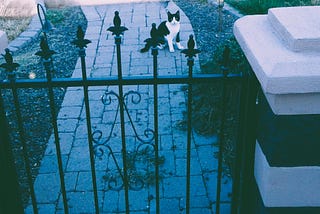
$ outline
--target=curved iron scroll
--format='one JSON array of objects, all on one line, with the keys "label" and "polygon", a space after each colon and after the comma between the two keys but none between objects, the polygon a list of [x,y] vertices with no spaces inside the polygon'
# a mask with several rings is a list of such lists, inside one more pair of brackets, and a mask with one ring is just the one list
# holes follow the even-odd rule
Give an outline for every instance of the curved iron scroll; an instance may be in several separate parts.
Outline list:
[{"label": "curved iron scroll", "polygon": [[[145,183],[142,177],[138,170],[133,164],[139,159],[138,154],[154,154],[155,147],[154,143],[155,133],[152,129],[148,128],[144,130],[143,135],[139,135],[129,112],[129,109],[126,103],[120,103],[119,95],[116,92],[107,90],[104,94],[101,99],[102,103],[106,106],[111,105],[114,100],[118,102],[114,117],[110,131],[105,139],[103,139],[103,132],[99,130],[94,131],[91,136],[94,144],[94,150],[95,156],[102,159],[105,154],[109,160],[110,156],[113,162],[114,162],[116,169],[114,170],[109,169],[109,164],[108,164],[105,177],[104,177],[108,184],[109,189],[119,191],[124,187],[123,180],[123,170],[121,168],[111,147],[108,143],[111,141],[115,128],[120,109],[120,105],[123,105],[135,137],[139,143],[136,147],[133,152],[127,152],[127,157],[131,156],[128,170],[129,180],[129,185],[130,189],[138,191],[144,187]],[[141,93],[134,91],[129,91],[123,96],[126,101],[136,105],[141,102]],[[107,154],[105,153],[107,150]]]}]

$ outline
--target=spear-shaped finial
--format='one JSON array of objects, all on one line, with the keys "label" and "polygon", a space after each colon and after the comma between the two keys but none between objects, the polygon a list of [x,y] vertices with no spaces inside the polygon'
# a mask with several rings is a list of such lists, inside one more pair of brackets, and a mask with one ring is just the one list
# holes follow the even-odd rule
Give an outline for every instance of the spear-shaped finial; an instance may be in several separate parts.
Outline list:
[{"label": "spear-shaped finial", "polygon": [[150,31],[150,38],[145,39],[144,42],[146,43],[144,48],[143,48],[139,51],[142,53],[147,52],[151,47],[155,47],[154,48],[159,45],[159,37],[158,30],[155,23],[152,23],[152,27]]},{"label": "spear-shaped finial", "polygon": [[12,55],[9,49],[7,47],[5,50],[5,54],[1,54],[4,58],[5,59],[5,63],[2,63],[0,66],[1,67],[5,69],[6,71],[11,72],[15,70],[16,68],[20,66],[18,63],[15,63],[14,64]]},{"label": "spear-shaped finial", "polygon": [[121,19],[119,15],[119,12],[117,11],[115,11],[115,15],[113,21],[114,26],[116,27],[120,27],[121,25]]},{"label": "spear-shaped finial", "polygon": [[46,40],[45,37],[41,37],[40,45],[40,49],[42,49],[34,54],[37,55],[45,59],[49,59],[52,55],[56,53],[55,51],[51,50],[50,49]]},{"label": "spear-shaped finial", "polygon": [[154,47],[158,45],[159,36],[158,35],[158,30],[155,23],[152,23],[152,27],[150,31],[151,41],[151,45]]},{"label": "spear-shaped finial", "polygon": [[194,50],[195,44],[195,42],[192,34],[191,36],[190,34],[189,39],[187,45],[188,49],[193,50]]},{"label": "spear-shaped finial", "polygon": [[107,30],[112,32],[112,36],[113,35],[119,36],[124,33],[124,31],[128,30],[129,29],[123,26],[121,26],[121,19],[119,15],[119,12],[117,11],[115,11],[115,15],[113,21],[114,26],[109,27]]},{"label": "spear-shaped finial", "polygon": [[5,54],[2,54],[2,55],[4,58],[6,62],[6,63],[11,64],[13,63],[13,58],[11,54],[9,49],[7,47],[5,50]]},{"label": "spear-shaped finial", "polygon": [[194,37],[195,36],[191,35],[189,37],[188,44],[187,42],[188,49],[185,49],[180,52],[184,53],[186,56],[187,57],[195,57],[196,55],[197,54],[201,52],[200,50],[196,49],[195,48],[195,44]]},{"label": "spear-shaped finial", "polygon": [[156,24],[154,23],[152,23],[152,27],[150,31],[150,35],[152,39],[153,37],[153,39],[157,37],[158,36],[157,31]]},{"label": "spear-shaped finial", "polygon": [[87,44],[91,43],[91,41],[87,39],[84,39],[85,34],[81,26],[78,26],[77,33],[77,39],[72,41],[72,45],[73,44],[80,48],[80,49],[88,47],[87,46]]}]

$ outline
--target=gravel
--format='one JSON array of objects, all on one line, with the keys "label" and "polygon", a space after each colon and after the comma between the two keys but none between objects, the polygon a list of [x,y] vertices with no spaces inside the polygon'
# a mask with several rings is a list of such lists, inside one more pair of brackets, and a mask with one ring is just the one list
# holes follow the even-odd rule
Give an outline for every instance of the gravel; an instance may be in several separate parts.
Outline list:
[{"label": "gravel", "polygon": [[[224,41],[232,37],[232,26],[237,17],[224,10],[221,12],[223,23],[219,32],[219,14],[217,6],[202,0],[173,0],[186,14],[190,20],[194,30],[198,47],[203,52],[199,55],[201,67],[213,59],[214,52]],[[19,89],[19,97],[24,125],[29,160],[32,171],[32,177],[35,179],[49,138],[52,131],[47,89]],[[51,48],[57,52],[53,58],[54,61],[55,77],[69,77],[71,76],[78,57],[77,49],[69,44],[75,37],[77,26],[80,25],[86,28],[86,21],[81,11],[80,7],[71,7],[58,11],[54,11],[52,21],[56,29],[49,33],[48,41]],[[13,151],[15,157],[22,193],[22,198],[25,205],[28,203],[29,194],[27,178],[23,158],[23,149],[18,132],[16,115],[12,101],[13,101],[12,94],[9,90],[1,90],[4,97],[6,112],[11,129],[11,135]],[[14,55],[14,60],[21,65],[17,73],[17,78],[29,78],[30,74],[40,78],[46,77],[41,61],[34,55],[39,49],[39,37],[35,41]],[[63,99],[65,88],[57,88],[54,90],[55,96],[56,108],[59,109]],[[0,81],[5,78],[6,74],[2,71],[0,77]],[[0,63],[4,63],[1,58]],[[64,17],[61,21],[61,16]]]},{"label": "gravel", "polygon": [[[237,17],[228,11],[223,9],[221,13],[221,18],[219,20],[219,11],[218,6],[212,3],[208,3],[207,0],[173,0],[185,13],[188,17],[191,23],[194,30],[195,35],[198,48],[202,51],[199,55],[200,65],[203,66],[207,63],[212,60],[215,52],[226,40],[230,39],[233,35],[232,31],[233,27],[233,24],[237,18]],[[221,21],[221,25],[218,24],[221,19]]]}]

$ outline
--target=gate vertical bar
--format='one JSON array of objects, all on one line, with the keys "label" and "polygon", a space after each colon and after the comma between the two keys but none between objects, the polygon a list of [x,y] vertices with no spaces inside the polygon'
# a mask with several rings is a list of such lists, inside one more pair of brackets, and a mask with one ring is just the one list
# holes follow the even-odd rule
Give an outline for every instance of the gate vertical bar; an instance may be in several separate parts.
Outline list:
[{"label": "gate vertical bar", "polygon": [[28,153],[27,149],[26,138],[23,122],[20,105],[19,99],[18,90],[15,85],[16,78],[16,74],[14,73],[19,64],[13,62],[13,59],[9,49],[5,49],[5,53],[6,52],[4,56],[6,63],[5,63],[0,66],[5,68],[7,73],[8,73],[8,78],[10,82],[13,96],[14,105],[15,107],[18,126],[19,135],[21,144],[22,144],[23,153],[23,157],[25,164],[25,166],[30,193],[33,210],[34,213],[37,214],[38,212],[36,198],[32,179],[32,175],[29,158],[28,157]]},{"label": "gate vertical bar", "polygon": [[240,102],[239,119],[238,138],[236,148],[235,164],[233,177],[232,196],[231,210],[231,214],[238,214],[240,202],[241,180],[241,175],[243,166],[242,162],[243,162],[244,155],[245,141],[245,135],[244,133],[246,128],[245,125],[245,119],[249,113],[248,110],[247,106],[248,100],[247,101],[248,89],[248,80],[247,75],[243,74],[242,73],[241,84],[241,89]]},{"label": "gate vertical bar", "polygon": [[53,72],[52,67],[53,66],[52,61],[52,56],[55,52],[51,50],[50,49],[48,45],[47,40],[46,34],[43,34],[45,35],[41,38],[40,45],[41,51],[39,51],[35,54],[42,58],[44,67],[46,72],[46,75],[48,86],[49,102],[51,114],[51,118],[53,127],[55,143],[57,155],[58,167],[60,180],[61,190],[63,200],[64,210],[65,214],[69,214],[68,208],[68,204],[67,200],[65,183],[64,179],[64,175],[62,157],[59,137],[57,121],[56,116],[57,118],[57,114],[55,106],[54,93],[52,83],[52,75],[51,73]]},{"label": "gate vertical bar", "polygon": [[33,185],[32,176],[28,154],[26,141],[25,132],[23,125],[23,121],[22,118],[20,105],[19,101],[17,88],[14,85],[14,83],[15,79],[11,79],[12,87],[12,91],[14,100],[14,104],[16,109],[16,113],[20,140],[22,144],[23,150],[23,157],[25,162],[25,166],[28,180],[30,190],[30,194],[32,202],[33,210],[35,214],[38,213],[37,205],[34,187]]},{"label": "gate vertical bar", "polygon": [[58,130],[57,119],[56,121],[57,114],[55,106],[54,95],[52,84],[52,77],[53,67],[52,56],[55,52],[51,50],[48,45],[47,34],[52,29],[52,25],[47,18],[46,12],[42,4],[38,3],[37,8],[38,17],[42,28],[43,37],[41,38],[40,45],[41,50],[35,54],[42,58],[44,67],[46,72],[46,76],[48,84],[49,103],[50,107],[51,117],[53,127],[55,143],[57,155],[58,166],[61,190],[65,214],[69,214],[65,183],[64,178],[63,166],[61,150],[59,137]]},{"label": "gate vertical bar", "polygon": [[86,68],[86,63],[85,58],[86,54],[85,47],[87,47],[87,44],[91,43],[91,41],[86,39],[84,39],[84,33],[81,27],[82,26],[78,26],[77,35],[77,39],[72,42],[74,44],[79,48],[79,55],[81,60],[82,76],[83,81],[84,97],[85,108],[86,112],[87,130],[88,136],[89,150],[91,169],[92,182],[93,188],[94,198],[94,202],[96,214],[99,214],[99,205],[97,189],[96,173],[94,156],[94,152],[92,136],[91,120],[90,111],[90,107],[88,91],[87,79]]},{"label": "gate vertical bar", "polygon": [[187,110],[188,114],[187,119],[187,169],[186,174],[187,178],[186,187],[186,213],[189,214],[190,212],[190,197],[191,169],[191,134],[192,128],[191,130],[192,122],[192,83],[191,83],[194,60],[192,57],[188,57],[188,69],[189,67],[188,75],[189,79],[188,88],[188,103]]},{"label": "gate vertical bar", "polygon": [[253,199],[252,197],[254,189],[255,182],[254,175],[254,159],[256,138],[257,118],[257,97],[259,89],[259,83],[251,69],[248,73],[248,91],[246,101],[247,99],[246,109],[247,107],[247,113],[245,116],[245,122],[244,126],[246,127],[244,134],[244,142],[245,144],[243,158],[243,166],[241,176],[242,186],[241,184],[240,201],[240,214],[249,214],[253,213],[253,207],[251,203]]},{"label": "gate vertical bar", "polygon": [[225,139],[224,135],[225,135],[224,131],[225,127],[226,111],[227,98],[226,93],[227,87],[226,87],[228,75],[228,67],[227,67],[230,50],[228,46],[226,46],[223,53],[223,64],[221,67],[222,73],[223,71],[222,91],[221,112],[220,122],[219,141],[218,165],[217,184],[216,205],[216,214],[220,214],[221,191],[222,178],[223,168],[223,155]]},{"label": "gate vertical bar", "polygon": [[190,202],[191,198],[190,196],[191,174],[191,148],[192,126],[192,98],[193,94],[192,93],[193,89],[192,85],[194,60],[194,58],[200,51],[196,49],[194,49],[195,47],[195,42],[192,35],[189,36],[188,44],[188,48],[180,52],[184,53],[188,59],[187,58],[188,71],[188,90],[187,119],[187,165],[186,174],[187,178],[186,183],[186,214],[190,214]]},{"label": "gate vertical bar", "polygon": [[108,28],[108,31],[111,31],[115,36],[115,40],[117,56],[117,67],[118,71],[119,87],[119,96],[120,118],[121,127],[122,149],[122,154],[124,173],[123,179],[125,191],[125,200],[126,214],[130,214],[129,197],[129,183],[127,167],[127,157],[125,133],[125,128],[124,107],[125,103],[124,102],[123,83],[122,81],[123,79],[121,61],[121,35],[122,35],[124,31],[129,30],[125,27],[121,25],[121,20],[119,16],[119,12],[115,10],[115,15],[113,21],[114,26]]},{"label": "gate vertical bar", "polygon": [[19,189],[19,184],[13,157],[12,150],[10,143],[8,125],[6,118],[4,107],[4,103],[2,97],[2,92],[0,89],[0,175],[1,173],[0,180],[0,213],[14,213],[21,214],[24,212]]},{"label": "gate vertical bar", "polygon": [[160,214],[160,199],[159,168],[159,139],[158,137],[159,135],[158,130],[159,132],[158,123],[158,87],[157,83],[158,73],[158,66],[157,55],[158,57],[157,37],[158,36],[153,33],[153,29],[155,29],[156,25],[157,24],[153,23],[151,33],[150,31],[152,42],[152,46],[153,66],[153,73],[154,83],[153,87],[154,99],[154,117],[155,145],[155,166],[156,186],[156,214]]}]

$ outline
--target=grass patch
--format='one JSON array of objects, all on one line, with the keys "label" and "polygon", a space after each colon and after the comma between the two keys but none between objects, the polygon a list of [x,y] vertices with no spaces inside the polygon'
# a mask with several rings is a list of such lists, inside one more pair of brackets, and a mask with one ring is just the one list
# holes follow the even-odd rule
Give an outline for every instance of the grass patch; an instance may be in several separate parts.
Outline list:
[{"label": "grass patch", "polygon": [[[29,25],[31,21],[32,17],[0,17],[0,29],[6,32],[9,42],[14,40],[17,37],[24,31],[26,30]],[[63,9],[51,9],[47,10],[47,17],[53,25],[56,25],[61,23],[66,19],[64,18],[70,16],[70,11],[67,7]]]},{"label": "grass patch", "polygon": [[226,0],[227,4],[228,3],[239,10],[240,10],[241,13],[246,14],[266,14],[269,8],[279,7],[300,6],[311,6],[320,5],[320,0]]},{"label": "grass patch", "polygon": [[9,41],[15,40],[14,39],[27,28],[31,20],[31,17],[11,18],[5,17],[7,18],[1,17],[0,18],[0,29],[6,32]]}]

